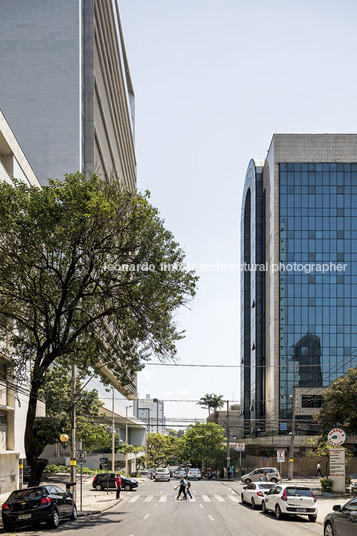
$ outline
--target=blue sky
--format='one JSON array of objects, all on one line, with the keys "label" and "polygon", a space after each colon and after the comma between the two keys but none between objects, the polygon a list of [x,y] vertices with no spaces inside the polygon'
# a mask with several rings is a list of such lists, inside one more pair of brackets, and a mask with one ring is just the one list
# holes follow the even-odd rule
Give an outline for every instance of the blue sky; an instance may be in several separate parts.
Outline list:
[{"label": "blue sky", "polygon": [[[357,132],[356,36],[357,5],[354,0],[247,1],[231,0],[120,0],[120,9],[127,50],[136,96],[136,146],[139,188],[151,190],[151,202],[158,207],[169,228],[186,252],[188,261],[198,265],[230,263],[237,266],[240,261],[240,222],[241,198],[246,168],[251,158],[264,158],[273,133]],[[177,323],[186,330],[186,338],[177,347],[182,364],[240,364],[239,272],[221,269],[215,272],[198,270],[200,278],[197,295],[190,309],[179,312]],[[182,368],[148,366],[139,375],[139,393],[141,398],[147,394],[165,400],[196,400],[209,391],[224,395],[224,399],[239,400],[239,368]],[[207,414],[193,402],[165,402],[166,417],[183,418],[204,418]]]}]

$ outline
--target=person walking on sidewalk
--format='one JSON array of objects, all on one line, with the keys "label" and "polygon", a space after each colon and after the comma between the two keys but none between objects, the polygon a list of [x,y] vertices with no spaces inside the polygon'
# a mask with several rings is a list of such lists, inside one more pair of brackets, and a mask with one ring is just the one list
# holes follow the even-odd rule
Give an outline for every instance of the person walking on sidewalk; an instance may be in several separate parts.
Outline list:
[{"label": "person walking on sidewalk", "polygon": [[187,500],[186,490],[186,486],[187,484],[185,479],[183,478],[181,478],[179,485],[179,492],[177,497],[177,501],[180,497],[181,493],[183,493],[184,497],[182,498]]},{"label": "person walking on sidewalk", "polygon": [[315,477],[319,476],[318,475],[322,477],[323,479],[323,476],[320,463],[318,461],[317,465]]},{"label": "person walking on sidewalk", "polygon": [[189,481],[187,482],[186,491],[187,493],[191,499],[193,498],[191,492],[190,493],[191,482]]},{"label": "person walking on sidewalk", "polygon": [[119,473],[118,473],[115,478],[116,490],[116,499],[118,499],[120,498],[121,484],[121,477]]}]

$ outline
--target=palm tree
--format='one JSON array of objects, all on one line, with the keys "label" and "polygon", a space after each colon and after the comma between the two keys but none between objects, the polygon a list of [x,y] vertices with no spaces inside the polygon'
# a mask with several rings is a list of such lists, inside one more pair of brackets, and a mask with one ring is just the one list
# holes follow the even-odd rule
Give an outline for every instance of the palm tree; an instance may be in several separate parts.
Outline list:
[{"label": "palm tree", "polygon": [[208,409],[208,413],[210,416],[210,410],[212,409],[215,411],[223,407],[224,403],[223,399],[223,395],[217,395],[213,393],[209,394],[207,392],[207,394],[200,398],[199,402],[196,404],[203,407],[207,407]]},{"label": "palm tree", "polygon": [[211,406],[214,411],[218,411],[217,410],[222,408],[224,405],[223,395],[221,395],[211,394]]},{"label": "palm tree", "polygon": [[214,395],[206,393],[203,397],[199,398],[201,399],[197,402],[197,405],[199,405],[202,407],[207,407],[209,416],[210,414],[210,410],[212,406],[212,396]]}]

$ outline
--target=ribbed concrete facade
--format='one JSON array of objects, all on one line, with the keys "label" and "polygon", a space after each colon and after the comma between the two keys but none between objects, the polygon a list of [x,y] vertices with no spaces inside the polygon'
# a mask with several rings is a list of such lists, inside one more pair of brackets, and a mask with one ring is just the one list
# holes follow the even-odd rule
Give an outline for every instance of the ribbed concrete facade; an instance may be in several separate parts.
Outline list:
[{"label": "ribbed concrete facade", "polygon": [[0,105],[41,183],[45,184],[50,177],[63,178],[64,174],[79,170],[86,173],[95,172],[105,176],[116,176],[126,188],[134,189],[136,184],[136,165],[134,147],[134,97],[121,29],[119,14],[112,0],[16,0],[2,0],[1,5],[0,29],[2,38],[0,62]]}]

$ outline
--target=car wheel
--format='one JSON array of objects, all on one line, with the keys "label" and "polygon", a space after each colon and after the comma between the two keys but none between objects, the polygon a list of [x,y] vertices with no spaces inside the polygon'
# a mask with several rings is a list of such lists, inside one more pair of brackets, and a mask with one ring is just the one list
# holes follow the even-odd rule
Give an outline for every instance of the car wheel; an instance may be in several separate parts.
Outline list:
[{"label": "car wheel", "polygon": [[317,516],[315,515],[309,515],[308,518],[310,522],[316,522],[317,518]]},{"label": "car wheel", "polygon": [[256,505],[253,497],[251,500],[251,507],[254,511]]},{"label": "car wheel", "polygon": [[247,478],[244,483],[248,485],[249,484],[251,483],[251,479]]},{"label": "car wheel", "polygon": [[15,529],[15,525],[12,524],[5,521],[3,521],[3,525],[5,532],[10,532],[14,530]]},{"label": "car wheel", "polygon": [[330,522],[328,522],[325,524],[324,531],[324,536],[334,536],[334,533],[333,528]]},{"label": "car wheel", "polygon": [[275,483],[279,482],[278,481],[275,477],[271,479],[270,482]]},{"label": "car wheel", "polygon": [[97,484],[95,487],[95,488],[97,491],[101,491],[103,490],[103,486],[101,484]]},{"label": "car wheel", "polygon": [[262,501],[262,511],[263,513],[267,513],[267,509],[266,506],[265,501]]},{"label": "car wheel", "polygon": [[131,489],[132,489],[130,484],[127,484],[124,486],[124,490],[127,491],[131,491]]},{"label": "car wheel", "polygon": [[74,504],[72,511],[72,513],[70,519],[75,521],[76,519],[77,521],[77,509],[75,505]]},{"label": "car wheel", "polygon": [[275,516],[277,520],[281,519],[282,515],[281,509],[280,509],[279,505],[276,505],[275,508]]},{"label": "car wheel", "polygon": [[59,524],[59,516],[58,511],[55,507],[51,512],[51,516],[49,521],[48,524],[51,528],[58,528]]}]

